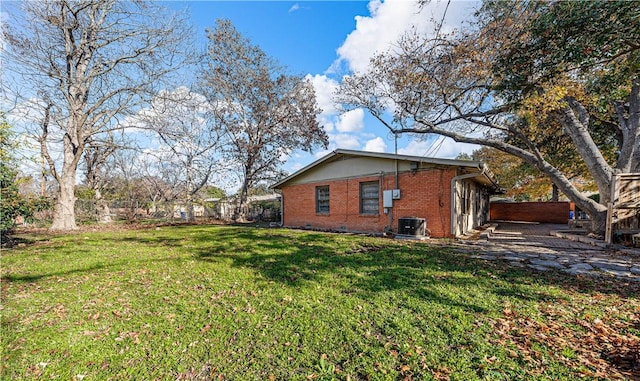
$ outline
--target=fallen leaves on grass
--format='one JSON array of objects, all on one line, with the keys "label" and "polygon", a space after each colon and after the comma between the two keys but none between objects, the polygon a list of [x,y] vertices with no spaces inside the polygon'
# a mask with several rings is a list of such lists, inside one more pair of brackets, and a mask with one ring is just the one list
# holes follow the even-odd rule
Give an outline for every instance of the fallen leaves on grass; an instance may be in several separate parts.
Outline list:
[{"label": "fallen leaves on grass", "polygon": [[[586,319],[572,312],[548,305],[541,309],[542,316],[536,319],[516,314],[508,307],[503,310],[504,318],[492,319],[491,324],[499,338],[496,343],[508,347],[514,345],[517,351],[510,350],[509,356],[519,356],[532,367],[530,374],[543,374],[548,364],[548,360],[560,362],[574,369],[580,376],[593,378],[612,379],[640,379],[640,337],[628,332],[628,328],[633,328],[634,324],[638,324],[637,315],[626,320],[612,316],[610,321],[604,321],[600,318]],[[579,325],[583,330],[574,329]]]},{"label": "fallen leaves on grass", "polygon": [[138,344],[140,343],[139,334],[140,333],[133,331],[135,332],[121,332],[118,337],[115,338],[116,341],[122,341],[126,339],[130,339],[134,342],[132,343]]}]

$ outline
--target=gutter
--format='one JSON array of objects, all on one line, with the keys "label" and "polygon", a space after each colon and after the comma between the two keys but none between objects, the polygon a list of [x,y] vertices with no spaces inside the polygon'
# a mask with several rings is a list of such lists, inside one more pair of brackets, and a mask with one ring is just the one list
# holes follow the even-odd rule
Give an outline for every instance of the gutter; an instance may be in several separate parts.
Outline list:
[{"label": "gutter", "polygon": [[471,178],[484,175],[486,170],[486,166],[482,163],[477,167],[481,170],[480,172],[461,175],[455,176],[451,179],[451,234],[456,237],[455,229],[457,224],[456,205],[456,183],[460,180]]}]

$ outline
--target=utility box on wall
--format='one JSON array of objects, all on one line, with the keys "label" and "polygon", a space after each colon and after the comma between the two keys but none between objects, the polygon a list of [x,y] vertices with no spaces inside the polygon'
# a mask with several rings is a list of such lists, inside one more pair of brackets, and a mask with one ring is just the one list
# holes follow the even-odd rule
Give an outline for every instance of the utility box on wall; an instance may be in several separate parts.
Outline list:
[{"label": "utility box on wall", "polygon": [[383,193],[383,207],[386,208],[392,208],[393,206],[393,197],[392,190],[384,190]]},{"label": "utility box on wall", "polygon": [[400,199],[400,189],[393,189],[391,190],[384,190],[383,193],[383,207],[386,208],[392,208],[393,206],[393,200],[397,200]]}]

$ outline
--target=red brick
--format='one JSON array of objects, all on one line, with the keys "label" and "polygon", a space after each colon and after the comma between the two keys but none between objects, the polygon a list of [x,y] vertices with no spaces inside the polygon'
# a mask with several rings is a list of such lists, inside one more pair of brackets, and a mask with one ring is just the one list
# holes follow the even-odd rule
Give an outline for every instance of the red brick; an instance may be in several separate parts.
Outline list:
[{"label": "red brick", "polygon": [[498,202],[490,204],[490,220],[518,221],[529,222],[552,223],[566,224],[568,221],[570,204],[567,202]]},{"label": "red brick", "polygon": [[[401,191],[401,199],[395,201],[391,210],[393,219],[390,225],[390,216],[383,213],[383,190],[395,189],[395,174],[388,174],[351,179],[343,179],[285,186],[282,190],[284,200],[283,217],[285,226],[294,227],[308,227],[320,229],[341,230],[360,232],[383,232],[390,226],[396,232],[398,219],[404,217],[418,217],[426,219],[432,237],[451,237],[451,201],[450,182],[455,173],[453,169],[433,169],[414,172],[400,173],[399,178],[399,187]],[[381,185],[379,201],[379,215],[373,216],[361,215],[359,198],[360,182],[379,180]],[[330,190],[330,214],[316,214],[315,187],[329,184]]]}]

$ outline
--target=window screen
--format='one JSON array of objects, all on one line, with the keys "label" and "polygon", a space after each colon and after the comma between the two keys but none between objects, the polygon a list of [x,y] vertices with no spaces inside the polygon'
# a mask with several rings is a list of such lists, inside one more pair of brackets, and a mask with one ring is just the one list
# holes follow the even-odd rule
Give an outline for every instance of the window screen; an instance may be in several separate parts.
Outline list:
[{"label": "window screen", "polygon": [[379,214],[379,184],[377,180],[372,182],[366,182],[360,183],[360,214],[371,214],[375,215]]},{"label": "window screen", "polygon": [[330,199],[329,186],[317,186],[316,189],[316,213],[329,213],[330,209]]}]

